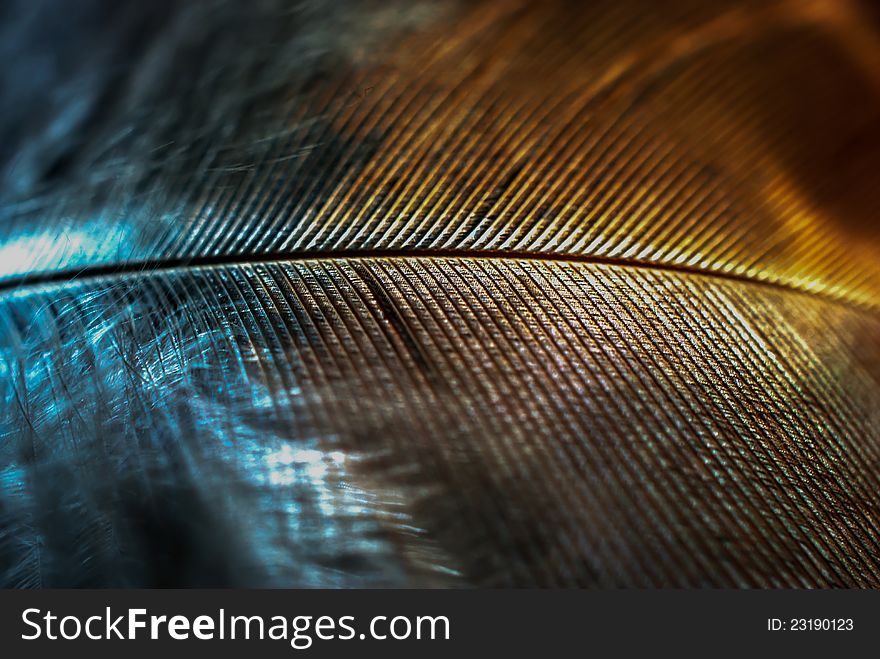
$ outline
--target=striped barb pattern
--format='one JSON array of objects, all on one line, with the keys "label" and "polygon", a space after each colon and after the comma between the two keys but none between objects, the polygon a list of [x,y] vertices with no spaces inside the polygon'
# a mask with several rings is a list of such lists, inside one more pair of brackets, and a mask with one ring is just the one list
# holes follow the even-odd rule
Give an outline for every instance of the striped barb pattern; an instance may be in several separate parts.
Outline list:
[{"label": "striped barb pattern", "polygon": [[[120,573],[143,549],[110,538],[137,538],[137,520],[123,508],[132,488],[157,504],[190,482],[193,498],[210,510],[208,537],[230,527],[256,545],[241,547],[227,577],[277,585],[324,585],[338,582],[368,585],[597,586],[877,586],[880,575],[877,510],[880,397],[876,369],[859,363],[862,342],[880,334],[877,317],[832,302],[768,286],[639,268],[495,258],[367,258],[314,260],[180,270],[39,289],[4,301],[4,454],[6,488],[22,460],[39,465],[24,484],[2,493],[6,511],[28,525],[16,585],[41,583],[42,553],[66,555],[40,535],[40,516],[65,508],[98,581]],[[67,496],[92,502],[82,510],[40,498],[40,480],[72,483]]]},{"label": "striped barb pattern", "polygon": [[[880,587],[880,43],[877,11],[860,0],[608,2],[449,0],[415,12],[418,16],[317,69],[293,70],[280,88],[232,106],[247,108],[215,134],[192,129],[216,107],[193,91],[191,113],[156,146],[131,117],[104,116],[106,134],[83,147],[86,175],[48,183],[27,198],[0,204],[0,586],[218,586]],[[223,87],[214,66],[189,91]],[[269,22],[285,35],[293,11]]]}]

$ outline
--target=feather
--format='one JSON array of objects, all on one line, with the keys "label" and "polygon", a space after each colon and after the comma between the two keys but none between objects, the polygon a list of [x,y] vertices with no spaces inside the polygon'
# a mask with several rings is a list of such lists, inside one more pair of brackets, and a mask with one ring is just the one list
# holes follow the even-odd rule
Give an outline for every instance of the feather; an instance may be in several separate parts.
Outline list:
[{"label": "feather", "polygon": [[[880,168],[880,48],[871,9],[857,2],[591,3],[503,1],[415,4],[402,13],[347,2],[329,16],[309,3],[287,13],[271,0],[247,9],[221,1],[208,14],[171,3],[135,47],[125,41],[122,71],[103,77],[104,58],[64,75],[96,73],[82,111],[61,137],[10,112],[0,129],[29,138],[3,161],[0,216],[0,582],[9,586],[222,586],[875,587],[880,585],[880,307],[880,238],[876,223]],[[184,91],[174,71],[191,75]]]}]

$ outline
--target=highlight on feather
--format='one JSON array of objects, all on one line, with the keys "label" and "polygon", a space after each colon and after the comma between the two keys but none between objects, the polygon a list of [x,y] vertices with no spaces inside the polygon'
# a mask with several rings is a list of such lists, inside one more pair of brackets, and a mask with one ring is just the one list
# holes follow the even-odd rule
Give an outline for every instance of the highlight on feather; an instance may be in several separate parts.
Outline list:
[{"label": "highlight on feather", "polygon": [[[433,554],[393,492],[359,487],[358,458],[339,449],[331,428],[316,423],[308,406],[326,395],[312,383],[305,392],[294,377],[247,348],[249,326],[236,324],[216,327],[220,308],[201,297],[173,291],[183,282],[161,277],[37,291],[4,305],[2,402],[5,412],[0,423],[7,488],[2,495],[5,583],[16,586],[263,585],[267,586],[404,585],[399,553],[415,566]],[[396,532],[409,541],[405,553],[391,544]]]},{"label": "highlight on feather", "polygon": [[59,13],[59,0],[14,1],[0,13],[0,41],[8,63],[0,77],[0,394],[0,586],[277,586],[880,587],[880,231],[876,222],[880,184],[880,18],[870,4],[852,0],[675,2],[484,0],[477,2],[81,1]]}]

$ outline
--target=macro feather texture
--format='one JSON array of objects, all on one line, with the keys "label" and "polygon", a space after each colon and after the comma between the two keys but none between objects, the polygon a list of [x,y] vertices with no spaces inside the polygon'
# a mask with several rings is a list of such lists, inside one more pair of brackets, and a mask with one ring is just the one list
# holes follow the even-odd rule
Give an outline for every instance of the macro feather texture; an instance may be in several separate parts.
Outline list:
[{"label": "macro feather texture", "polygon": [[[0,170],[0,581],[7,586],[233,586],[880,587],[880,231],[876,222],[880,185],[880,49],[873,10],[860,2],[548,2],[406,3],[407,9],[344,1],[330,10],[269,0],[250,6],[230,1],[126,8],[105,16],[96,1],[71,46],[114,27],[121,32],[87,61],[26,87],[36,105],[49,86],[58,93],[43,115],[9,111],[0,121],[8,140]],[[29,43],[11,49],[65,55],[62,46]],[[22,85],[5,82],[4,99]]]}]

